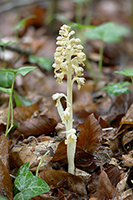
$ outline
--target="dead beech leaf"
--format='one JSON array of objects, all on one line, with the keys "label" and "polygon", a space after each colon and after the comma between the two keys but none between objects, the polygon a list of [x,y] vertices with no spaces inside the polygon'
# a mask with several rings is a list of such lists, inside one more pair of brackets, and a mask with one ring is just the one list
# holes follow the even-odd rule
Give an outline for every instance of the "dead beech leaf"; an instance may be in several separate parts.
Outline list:
[{"label": "dead beech leaf", "polygon": [[66,189],[78,194],[82,195],[86,195],[87,193],[85,186],[85,184],[82,180],[82,179],[76,176],[61,170],[57,170],[49,169],[51,170],[46,170],[39,173],[39,177],[46,181],[48,185],[52,188],[62,187],[66,188]]},{"label": "dead beech leaf", "polygon": [[99,144],[100,137],[102,136],[102,131],[101,127],[98,122],[94,116],[94,114],[90,114],[92,115],[89,115],[87,119],[86,119],[84,123],[78,125],[78,127],[80,131],[80,135],[78,137],[77,142],[77,146],[82,148],[83,149],[87,152],[89,152],[93,153],[95,149]]},{"label": "dead beech leaf", "polygon": [[41,135],[42,134],[46,135],[50,134],[50,133],[55,131],[56,122],[53,118],[49,118],[45,115],[39,115],[31,119],[28,119],[19,126],[13,134],[13,136],[18,137],[21,133],[26,138],[30,136],[36,136],[36,137]]},{"label": "dead beech leaf", "polygon": [[89,173],[93,173],[96,169],[97,168],[103,164],[102,162],[95,157],[90,153],[89,152],[85,152],[82,148],[78,147],[76,149],[75,159],[75,163],[76,167],[81,169]]},{"label": "dead beech leaf", "polygon": [[56,161],[61,162],[59,163],[64,165],[67,164],[67,145],[65,145],[65,141],[63,139],[59,144],[55,153],[53,156],[52,160],[50,161],[54,162],[58,162]]},{"label": "dead beech leaf", "polygon": [[31,105],[29,106],[20,106],[15,108],[14,111],[14,120],[18,122],[20,122],[25,121],[25,120],[30,118],[34,113],[35,111],[39,110],[39,107],[36,105]]},{"label": "dead beech leaf", "polygon": [[125,117],[128,118],[132,119],[133,121],[133,105],[132,103],[128,110]]},{"label": "dead beech leaf", "polygon": [[132,200],[133,198],[133,193],[132,188],[131,188],[127,190],[122,193],[117,197],[114,198],[114,200]]},{"label": "dead beech leaf", "polygon": [[90,113],[94,113],[96,110],[98,106],[95,102],[94,104],[91,94],[87,91],[82,91],[81,89],[80,94],[80,95],[77,99],[73,104],[73,112],[75,113],[79,111],[80,110],[84,110]]},{"label": "dead beech leaf", "polygon": [[23,146],[16,146],[13,148],[12,149],[10,152],[10,163],[11,165],[16,167],[18,168],[24,164],[24,163],[29,162],[30,162],[30,166],[33,164],[31,163],[36,163],[36,165],[38,165],[38,161],[36,160],[36,156],[34,154],[32,150],[32,147],[26,146],[27,145]]},{"label": "dead beech leaf", "polygon": [[106,172],[103,170],[102,170],[101,174],[100,174],[98,183],[97,187],[97,191],[96,193],[98,197],[98,200],[109,199],[111,199],[115,196],[116,190],[115,188],[111,183]]},{"label": "dead beech leaf", "polygon": [[[14,114],[14,121],[17,122],[21,122],[26,120],[26,119],[31,117],[35,111],[39,110],[39,107],[36,105],[31,105],[29,106],[21,106],[14,108],[13,112]],[[0,130],[3,130],[7,123],[8,109],[9,108],[5,108],[5,109],[0,110],[0,126],[1,124]]]},{"label": "dead beech leaf", "polygon": [[125,173],[123,178],[121,179],[123,180],[120,180],[116,187],[117,188],[117,192],[118,194],[123,192],[126,186],[127,181],[128,177],[128,173]]},{"label": "dead beech leaf", "polygon": [[132,145],[133,135],[133,131],[132,130],[130,131],[126,130],[128,131],[126,131],[122,134],[122,138],[121,142],[123,147],[126,152],[128,152],[131,148],[132,150]]},{"label": "dead beech leaf", "polygon": [[[111,183],[115,188],[117,184],[120,180],[120,171],[118,167],[116,166],[111,166],[106,169],[105,170],[106,173]],[[87,190],[89,194],[93,194],[97,191],[96,190],[98,184],[98,181],[100,173],[101,172],[96,173],[95,171],[90,177],[88,182],[87,185]]]},{"label": "dead beech leaf", "polygon": [[123,165],[123,166],[130,167],[132,167],[133,165],[133,159],[132,155],[128,154],[129,155],[122,155],[122,157],[123,163],[122,161]]},{"label": "dead beech leaf", "polygon": [[10,177],[9,172],[7,168],[3,163],[1,159],[0,160],[0,194],[4,195],[6,197],[10,200],[13,200],[13,187],[12,182]]},{"label": "dead beech leaf", "polygon": [[117,131],[117,134],[121,134],[123,131],[124,128],[124,131],[129,128],[132,127],[133,127],[133,103],[128,110],[125,116],[125,117],[122,118],[120,124],[120,125]]},{"label": "dead beech leaf", "polygon": [[9,147],[7,137],[6,139],[5,135],[1,135],[0,138],[0,158],[3,163],[8,170],[9,168],[9,152],[8,154],[9,150]]},{"label": "dead beech leaf", "polygon": [[117,192],[115,197],[114,200],[119,200],[119,199],[123,200],[130,199],[128,200],[132,199],[133,195],[132,188],[125,190],[128,177],[128,173],[125,173],[122,179],[117,185],[116,190],[117,188]]},{"label": "dead beech leaf", "polygon": [[[82,148],[78,147],[76,147],[75,159],[75,163],[76,167],[81,169],[89,173],[95,172],[93,171],[98,167],[104,163],[101,162],[97,159],[91,154],[87,152],[85,152]],[[64,140],[60,142],[54,155],[53,156],[53,160],[52,158],[51,162],[59,162],[61,166],[67,165],[68,161],[67,163],[67,145],[65,145]]]}]

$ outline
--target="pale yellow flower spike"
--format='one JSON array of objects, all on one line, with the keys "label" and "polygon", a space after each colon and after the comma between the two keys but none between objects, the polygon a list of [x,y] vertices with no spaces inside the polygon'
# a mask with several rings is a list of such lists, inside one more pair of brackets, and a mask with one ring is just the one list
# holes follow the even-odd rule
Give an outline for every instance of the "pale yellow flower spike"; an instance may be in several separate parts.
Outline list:
[{"label": "pale yellow flower spike", "polygon": [[[61,93],[57,93],[52,96],[55,101],[56,99],[56,104],[58,111],[59,114],[63,123],[65,124],[66,128],[66,137],[65,144],[67,144],[67,150],[68,168],[68,172],[74,174],[74,159],[75,155],[76,145],[77,136],[75,135],[76,131],[73,127],[73,122],[72,101],[72,88],[74,81],[76,81],[78,85],[78,89],[84,84],[85,80],[82,76],[83,75],[82,73],[84,69],[81,67],[84,66],[83,60],[84,62],[86,58],[86,57],[84,53],[82,51],[83,47],[80,43],[80,39],[78,38],[71,38],[75,33],[74,31],[70,31],[70,27],[66,25],[64,25],[60,28],[59,35],[61,35],[57,37],[57,41],[56,43],[58,46],[54,55],[55,61],[53,65],[55,75],[55,79],[56,77],[58,83],[62,84],[65,74],[67,77],[67,97],[65,94]],[[65,110],[63,108],[60,101],[61,97],[65,97],[67,104],[67,106]]]}]

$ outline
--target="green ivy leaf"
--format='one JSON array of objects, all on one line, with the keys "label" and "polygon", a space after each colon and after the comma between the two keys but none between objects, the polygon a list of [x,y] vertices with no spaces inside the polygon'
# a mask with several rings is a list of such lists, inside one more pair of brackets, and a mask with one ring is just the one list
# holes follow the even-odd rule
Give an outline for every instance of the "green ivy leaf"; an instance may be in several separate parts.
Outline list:
[{"label": "green ivy leaf", "polygon": [[14,182],[14,186],[20,191],[18,194],[16,194],[13,200],[29,200],[33,197],[37,196],[41,194],[49,191],[50,189],[46,182],[42,179],[38,177],[33,175],[32,172],[29,171],[29,162],[26,163],[20,167],[18,171],[17,176]]},{"label": "green ivy leaf", "polygon": [[11,86],[12,84],[13,79],[14,75],[14,74],[8,71],[5,71],[1,69],[0,72],[0,85],[1,87],[5,87],[6,88]]},{"label": "green ivy leaf", "polygon": [[39,65],[41,67],[48,71],[51,71],[52,69],[52,61],[50,59],[43,57],[38,57],[34,55],[30,55],[29,58],[30,63],[34,63]]},{"label": "green ivy leaf", "polygon": [[33,104],[32,101],[31,101],[27,99],[26,99],[20,95],[15,91],[14,90],[13,94],[15,102],[17,107],[20,106],[28,106]]},{"label": "green ivy leaf", "polygon": [[120,71],[116,71],[114,72],[120,74],[131,77],[133,76],[133,69],[131,68],[125,68],[124,70]]},{"label": "green ivy leaf", "polygon": [[118,42],[120,41],[122,37],[127,36],[128,36],[130,32],[128,31],[130,30],[125,27],[126,26],[120,26],[122,25],[115,24],[111,22],[106,22],[108,23],[104,23],[91,30],[85,32],[84,36],[90,39],[100,39],[107,43]]},{"label": "green ivy leaf", "polygon": [[24,163],[18,170],[17,175],[18,176],[25,172],[29,172],[29,162]]},{"label": "green ivy leaf", "polygon": [[11,89],[9,88],[0,87],[0,90],[6,93],[11,94]]},{"label": "green ivy leaf", "polygon": [[15,180],[15,186],[18,187],[16,188],[22,192],[19,192],[14,198],[14,200],[26,200],[39,195],[43,193],[48,192],[50,189],[46,182],[42,179],[38,177],[34,176],[33,176],[32,172],[28,171],[30,172],[25,172],[19,175]]},{"label": "green ivy leaf", "polygon": [[107,91],[107,92],[110,97],[124,93],[128,93],[129,92],[129,88],[125,87],[126,86],[132,84],[130,82],[126,81],[125,82],[113,83],[112,83],[109,85],[102,88],[101,91]]},{"label": "green ivy leaf", "polygon": [[14,183],[15,183],[15,185],[19,191],[21,191],[26,188],[28,188],[33,178],[33,176],[32,172],[28,171],[26,172],[24,172],[17,176]]}]

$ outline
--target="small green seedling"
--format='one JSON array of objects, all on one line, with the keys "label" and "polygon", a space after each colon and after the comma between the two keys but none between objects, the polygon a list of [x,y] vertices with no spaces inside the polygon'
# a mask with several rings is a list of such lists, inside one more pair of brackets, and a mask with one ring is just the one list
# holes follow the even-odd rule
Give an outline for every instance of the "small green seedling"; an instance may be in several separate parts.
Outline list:
[{"label": "small green seedling", "polygon": [[[50,189],[46,182],[42,179],[38,177],[33,175],[31,171],[29,169],[29,162],[27,162],[20,167],[18,171],[17,176],[14,182],[14,194],[15,196],[13,200],[30,200],[31,198],[47,192],[50,190]],[[19,192],[19,193],[16,192],[20,191]]]},{"label": "small green seedling", "polygon": [[126,86],[132,84],[130,82],[126,81],[125,82],[113,83],[109,84],[109,85],[102,88],[101,91],[107,91],[108,95],[111,97],[116,96],[114,95],[118,95],[124,93],[129,93],[129,88],[125,87]]},{"label": "small green seedling", "polygon": [[49,149],[42,157],[40,161],[36,170],[36,176],[38,176],[38,172],[40,167],[42,164],[45,157],[50,151]]},{"label": "small green seedling", "polygon": [[127,76],[131,78],[132,84],[133,82],[133,68],[125,68],[124,70],[120,71],[115,71],[115,73],[121,74]]},{"label": "small green seedling", "polygon": [[49,59],[41,56],[42,57],[38,57],[34,55],[30,55],[29,58],[30,63],[36,64],[34,63],[36,63],[43,69],[48,70],[46,71],[51,71],[52,69],[51,65],[52,67],[52,60]]},{"label": "small green seedling", "polygon": [[89,30],[85,32],[84,36],[90,39],[97,40],[97,39],[101,40],[101,45],[99,55],[100,53],[99,67],[98,65],[99,70],[98,75],[98,81],[100,80],[101,76],[102,66],[103,54],[104,42],[108,43],[112,43],[119,42],[121,41],[122,37],[127,36],[129,35],[129,31],[126,27],[115,24],[111,22],[107,22],[109,23],[105,23],[100,25],[93,29]]},{"label": "small green seedling", "polygon": [[[6,128],[5,136],[7,136],[10,131],[13,127],[13,105],[12,101],[13,91],[15,79],[17,75],[18,74],[22,74],[20,75],[24,76],[29,72],[35,69],[37,67],[26,66],[28,67],[24,67],[17,69],[6,69],[2,68],[0,71],[0,75],[1,77],[0,82],[0,86],[3,86],[1,87],[0,88],[0,90],[9,94],[10,94],[8,109],[7,125]],[[11,119],[11,124],[9,128],[10,121],[10,117]],[[11,88],[8,88],[6,87],[10,87],[11,85]]]},{"label": "small green seedling", "polygon": [[33,104],[33,102],[31,100],[27,99],[20,95],[14,90],[13,93],[13,97],[15,101],[16,107],[23,106],[29,106]]},{"label": "small green seedling", "polygon": [[[59,32],[60,36],[57,37],[57,41],[56,43],[58,46],[54,55],[55,61],[53,65],[55,75],[55,79],[56,77],[59,84],[63,84],[63,80],[66,75],[67,79],[67,96],[63,93],[57,93],[52,96],[53,100],[56,100],[56,104],[58,112],[62,121],[65,125],[66,129],[66,137],[65,144],[67,144],[67,150],[68,168],[68,172],[74,174],[74,159],[75,155],[76,145],[77,136],[75,135],[76,131],[73,127],[73,121],[72,100],[72,91],[73,83],[76,81],[78,85],[78,89],[80,89],[81,85],[83,85],[85,80],[82,76],[83,74],[83,68],[80,66],[84,66],[83,60],[84,62],[86,58],[86,57],[84,53],[82,52],[83,46],[79,43],[81,42],[79,38],[71,38],[71,36],[75,33],[74,31],[70,31],[70,27],[66,25],[63,25],[60,30]],[[67,105],[66,109],[64,110],[60,101],[63,96],[66,99]]]}]

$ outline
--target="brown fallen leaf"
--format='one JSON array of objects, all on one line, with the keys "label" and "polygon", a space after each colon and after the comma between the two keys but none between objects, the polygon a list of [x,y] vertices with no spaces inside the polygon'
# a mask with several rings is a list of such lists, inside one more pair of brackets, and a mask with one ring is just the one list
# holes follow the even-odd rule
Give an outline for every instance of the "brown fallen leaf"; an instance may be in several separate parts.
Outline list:
[{"label": "brown fallen leaf", "polygon": [[103,170],[102,170],[101,174],[100,174],[98,183],[97,187],[97,191],[96,194],[98,198],[98,200],[108,199],[112,199],[115,195],[116,191],[116,189],[111,183],[106,172]]},{"label": "brown fallen leaf", "polygon": [[132,167],[133,165],[133,159],[132,155],[128,154],[129,155],[124,154],[126,155],[122,155],[122,159],[123,163],[122,161],[123,165],[123,166],[130,167]]},{"label": "brown fallen leaf", "polygon": [[0,160],[0,194],[5,196],[6,197],[10,200],[13,200],[13,187],[12,182],[10,177],[9,172],[7,168],[3,163],[1,159]]},{"label": "brown fallen leaf", "polygon": [[[76,167],[81,169],[89,173],[95,172],[93,171],[98,167],[104,163],[101,162],[97,159],[91,154],[87,152],[85,152],[82,148],[78,147],[76,147],[75,159],[75,163]],[[62,140],[59,144],[55,153],[52,158],[51,162],[59,162],[61,166],[66,166],[68,162],[67,161],[67,147],[64,142],[64,140]]]},{"label": "brown fallen leaf", "polygon": [[0,157],[2,162],[5,166],[8,170],[9,168],[9,147],[8,143],[9,145],[7,138],[6,139],[5,135],[1,135],[0,138]]},{"label": "brown fallen leaf", "polygon": [[96,147],[99,146],[100,142],[99,143],[100,138],[102,135],[102,131],[101,127],[98,122],[94,116],[94,114],[92,114],[88,116],[84,123],[78,125],[79,131],[80,129],[80,134],[77,139],[77,146],[82,148],[83,149],[87,152],[89,152],[93,153]]},{"label": "brown fallen leaf", "polygon": [[13,134],[13,136],[18,137],[21,133],[26,138],[30,136],[36,136],[36,137],[41,135],[42,134],[47,135],[55,131],[55,127],[57,123],[56,122],[53,118],[49,118],[45,115],[39,115],[31,119],[28,119],[19,126]]},{"label": "brown fallen leaf", "polygon": [[26,145],[24,146],[15,146],[10,152],[10,165],[14,166],[14,167],[18,168],[24,164],[24,163],[29,162],[30,162],[30,167],[33,163],[35,164],[36,162],[36,166],[38,165],[39,161],[36,160],[36,157],[32,151],[32,147],[26,146]]},{"label": "brown fallen leaf", "polygon": [[[116,166],[108,166],[107,164],[107,169],[105,169],[105,171],[111,183],[115,188],[117,184],[120,180],[120,171],[118,167]],[[101,172],[96,173],[96,172],[91,175],[87,184],[87,190],[90,195],[95,193],[96,192],[97,184],[98,186],[98,181],[100,173]]]},{"label": "brown fallen leaf", "polygon": [[87,193],[85,184],[82,180],[82,179],[76,176],[61,170],[57,170],[49,169],[51,170],[46,170],[39,173],[39,177],[46,181],[48,185],[52,188],[62,187],[66,188],[66,189],[78,194],[82,195],[86,195]]},{"label": "brown fallen leaf", "polygon": [[25,120],[30,118],[34,113],[35,112],[39,110],[39,107],[36,105],[32,105],[28,106],[20,106],[15,108],[13,112],[14,112],[14,120],[17,122],[21,122],[25,121]]}]

